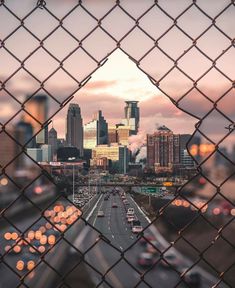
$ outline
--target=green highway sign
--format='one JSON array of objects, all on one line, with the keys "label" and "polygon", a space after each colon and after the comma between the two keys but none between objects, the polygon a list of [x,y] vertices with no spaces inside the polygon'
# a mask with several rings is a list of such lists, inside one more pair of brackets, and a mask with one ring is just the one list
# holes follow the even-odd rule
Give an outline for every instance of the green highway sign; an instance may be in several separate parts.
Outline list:
[{"label": "green highway sign", "polygon": [[159,190],[160,187],[141,187],[141,192],[144,193],[156,193],[160,192],[160,188]]}]

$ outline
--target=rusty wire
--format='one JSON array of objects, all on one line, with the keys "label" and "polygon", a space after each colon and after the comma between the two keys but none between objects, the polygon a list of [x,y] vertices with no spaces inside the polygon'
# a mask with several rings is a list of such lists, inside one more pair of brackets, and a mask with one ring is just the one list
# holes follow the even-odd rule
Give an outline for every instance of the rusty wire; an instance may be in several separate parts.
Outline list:
[{"label": "rusty wire", "polygon": [[[38,0],[34,8],[21,18],[9,8],[8,1],[0,0],[0,9],[5,9],[19,22],[18,26],[0,41],[0,49],[4,50],[19,63],[19,68],[2,81],[0,90],[19,103],[21,107],[7,122],[1,124],[1,133],[4,133],[20,146],[20,152],[6,164],[1,166],[1,176],[5,175],[19,190],[19,196],[1,211],[1,217],[17,230],[23,238],[28,230],[38,221],[43,218],[58,230],[50,220],[44,216],[45,210],[62,197],[72,204],[66,196],[58,195],[46,208],[42,209],[35,204],[25,193],[26,189],[41,176],[48,176],[38,163],[27,155],[30,159],[41,171],[38,176],[22,188],[7,172],[7,167],[13,163],[17,158],[25,153],[25,149],[29,141],[23,144],[13,137],[7,130],[7,125],[18,115],[23,111],[31,117],[41,126],[41,130],[50,124],[53,117],[73,98],[75,93],[85,85],[91,78],[94,72],[106,63],[108,56],[118,49],[125,53],[162,93],[168,97],[177,108],[198,119],[194,132],[189,141],[193,140],[194,134],[199,134],[216,146],[214,151],[201,162],[195,160],[198,173],[194,177],[201,175],[213,186],[216,192],[212,198],[208,200],[206,204],[210,203],[215,197],[220,196],[232,205],[234,204],[221,192],[222,185],[233,176],[235,172],[230,175],[219,186],[203,173],[203,165],[217,152],[232,165],[235,165],[234,161],[219,150],[219,145],[234,132],[234,122],[231,118],[218,108],[218,103],[234,88],[235,82],[222,69],[217,66],[217,61],[231,49],[234,49],[234,40],[216,24],[217,19],[231,7],[235,5],[234,0],[224,6],[216,16],[212,17],[194,0],[176,17],[172,17],[161,5],[160,1],[152,1],[151,5],[136,18],[122,6],[122,1],[117,1],[99,20],[86,6],[86,1],[79,0],[63,17],[59,18],[49,9],[45,0]],[[232,219],[219,229],[203,215],[201,208],[196,207],[181,191],[194,179],[191,179],[177,190],[175,197],[166,205],[159,210],[155,217],[146,229],[161,217],[164,216],[164,212],[171,203],[179,197],[188,201],[198,212],[197,216],[178,232],[178,236],[165,251],[161,252],[162,255],[182,239],[198,253],[198,260],[192,265],[191,269],[202,260],[218,274],[218,280],[213,287],[219,287],[222,282],[231,287],[223,277],[232,267],[228,267],[222,274],[210,263],[205,259],[204,254],[221,238],[235,250],[235,245],[228,240],[223,234],[224,229],[231,223]],[[61,287],[71,287],[66,282],[66,277],[82,262],[98,273],[102,279],[96,288],[104,283],[110,287],[112,287],[105,277],[122,259],[140,275],[138,286],[142,281],[146,286],[151,287],[145,279],[148,270],[141,274],[137,268],[125,258],[125,253],[137,243],[138,239],[124,251],[119,250],[99,231],[89,223],[81,216],[78,220],[92,227],[99,234],[99,238],[84,254],[65,238],[65,234],[61,233],[55,244],[55,249],[61,240],[65,241],[78,252],[83,255],[81,260],[69,271],[64,276],[60,273],[46,261],[45,257],[52,247],[40,256],[40,261],[36,264],[35,269],[43,262],[55,272],[61,279]],[[23,196],[40,212],[40,217],[24,231],[20,231],[7,216],[7,211]],[[85,255],[100,241],[104,241],[120,254],[120,258],[103,274],[85,260]],[[26,102],[33,98],[41,89],[59,105],[59,109],[43,124],[33,116],[25,107]],[[217,232],[216,237],[202,252],[184,237],[184,232],[195,223],[200,216]],[[29,75],[39,84],[39,88],[25,101],[21,103],[5,86],[21,69]],[[63,66],[67,59],[80,49],[96,63],[97,67],[83,79],[79,81]],[[77,42],[77,47],[72,50],[61,60],[51,53],[44,44],[45,40],[55,33],[59,27]],[[218,99],[214,101],[198,87],[199,81],[207,75],[213,68],[230,82],[231,86],[228,90],[224,91]],[[38,46],[28,54],[25,60],[21,60],[7,48],[7,42],[21,27],[38,42]],[[78,9],[84,11],[97,23],[95,27],[83,37],[79,39],[63,25],[63,21],[69,17],[71,13]],[[56,69],[42,81],[26,68],[25,64],[40,48],[59,65]],[[61,102],[46,89],[47,81],[60,69],[77,84],[77,88]],[[116,43],[115,47],[100,59],[96,59],[83,45],[88,37],[94,33],[99,27],[105,34]],[[203,51],[198,45],[198,40],[206,34],[212,27],[230,41],[230,45],[215,58]],[[210,62],[210,67],[195,80],[178,65],[180,59],[189,53],[194,47],[202,56]],[[161,48],[159,41],[165,37],[172,28],[177,28],[187,39],[191,41],[191,45],[180,55],[174,58]],[[172,25],[156,39],[141,27],[141,19],[148,16],[148,14],[154,7],[163,13],[165,17],[172,21]],[[154,45],[137,60],[122,47],[122,41],[127,38],[136,27],[148,38]],[[210,25],[195,38],[185,31],[178,23],[181,17],[186,14],[191,8],[195,8],[210,21]],[[155,48],[162,53],[172,62],[172,67],[157,79],[150,75],[141,67],[141,62],[148,57]],[[161,87],[161,83],[174,68],[191,82],[192,87],[176,100]],[[57,26],[41,39],[24,24],[28,17],[33,16],[37,9],[41,9],[57,22]],[[116,39],[112,33],[103,27],[102,23],[117,7],[134,22],[130,29],[126,31],[120,39]],[[206,120],[212,111],[216,111],[226,119],[228,124],[224,131],[224,137],[216,143],[200,128],[204,120]],[[182,100],[186,98],[193,89],[197,90],[202,97],[210,102],[212,106],[203,117],[198,117],[180,106]],[[4,259],[9,251],[1,255],[0,261],[19,277],[19,286],[30,287],[24,282],[29,273],[22,276],[9,265]],[[182,276],[177,286],[183,281]]]}]

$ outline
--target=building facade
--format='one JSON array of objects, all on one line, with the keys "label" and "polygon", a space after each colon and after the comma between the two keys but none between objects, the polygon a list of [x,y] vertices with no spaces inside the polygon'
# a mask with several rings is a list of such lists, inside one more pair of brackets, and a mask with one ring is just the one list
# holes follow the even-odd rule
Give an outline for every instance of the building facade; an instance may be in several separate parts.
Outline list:
[{"label": "building facade", "polygon": [[147,166],[154,169],[156,173],[165,172],[172,172],[174,165],[179,165],[180,163],[179,137],[179,135],[174,135],[172,131],[165,126],[161,126],[154,134],[147,134]]},{"label": "building facade", "polygon": [[43,160],[43,156],[42,152],[43,153],[41,148],[27,148],[27,153],[34,161],[38,162],[42,162]]},{"label": "building facade", "polygon": [[52,160],[55,161],[56,161],[57,149],[58,140],[57,137],[57,131],[52,127],[49,132],[48,135],[48,143],[51,147]]},{"label": "building facade", "polygon": [[96,147],[98,145],[108,144],[108,125],[102,114],[102,113],[99,109],[94,115],[93,120],[88,123],[84,125],[84,148],[88,149],[92,149]]},{"label": "building facade", "polygon": [[125,145],[128,146],[129,142],[129,137],[130,137],[132,133],[131,128],[130,126],[126,126],[123,124],[117,124],[114,126],[109,126],[108,129],[108,144],[115,143],[117,143],[121,145]]},{"label": "building facade", "polygon": [[[189,154],[187,150],[187,144],[189,141],[191,137],[191,135],[189,134],[184,134],[180,135],[180,162],[183,167],[193,167],[195,166],[195,162],[194,162],[192,157]],[[189,142],[189,151],[191,146],[191,145]]]},{"label": "building facade", "polygon": [[81,111],[79,105],[72,102],[69,106],[67,114],[66,136],[66,138],[67,146],[74,147],[78,148],[81,156],[83,156],[83,121],[81,115]]},{"label": "building facade", "polygon": [[46,95],[36,95],[32,97],[31,96],[27,96],[26,100],[27,100],[24,105],[25,109],[28,113],[25,113],[23,117],[23,121],[32,125],[34,134],[38,133],[36,136],[36,143],[39,144],[47,144],[48,142],[48,129],[47,125],[46,127],[42,129],[41,126],[42,125],[47,121],[48,117],[48,96]]},{"label": "building facade", "polygon": [[108,125],[108,144],[115,143],[117,143],[118,142],[117,137],[117,130],[116,125]]},{"label": "building facade", "polygon": [[111,161],[111,169],[116,172],[119,173],[126,174],[128,166],[129,158],[129,151],[127,147],[125,146],[120,145],[116,144],[112,144],[110,145],[99,145],[92,149],[92,155],[91,166],[96,164],[94,163],[98,163],[99,159],[103,159],[106,158]]},{"label": "building facade", "polygon": [[126,105],[124,109],[124,113],[125,117],[126,118],[122,119],[122,124],[124,124],[126,126],[130,126],[131,130],[131,135],[135,135],[138,133],[140,116],[138,104],[138,101],[125,101]]}]

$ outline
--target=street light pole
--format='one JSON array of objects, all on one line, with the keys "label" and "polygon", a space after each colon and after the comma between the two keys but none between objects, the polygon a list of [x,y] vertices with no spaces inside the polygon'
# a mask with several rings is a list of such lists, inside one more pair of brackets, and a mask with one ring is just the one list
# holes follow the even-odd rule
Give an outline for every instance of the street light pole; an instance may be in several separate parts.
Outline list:
[{"label": "street light pole", "polygon": [[74,179],[74,173],[75,175],[74,170],[74,163],[73,165],[73,204],[75,199],[74,198],[75,198],[74,196],[74,192],[75,188],[74,190],[75,186]]},{"label": "street light pole", "polygon": [[89,169],[88,178],[88,193],[89,197],[88,195],[89,200],[88,198],[89,204],[89,209],[90,207],[90,171]]}]

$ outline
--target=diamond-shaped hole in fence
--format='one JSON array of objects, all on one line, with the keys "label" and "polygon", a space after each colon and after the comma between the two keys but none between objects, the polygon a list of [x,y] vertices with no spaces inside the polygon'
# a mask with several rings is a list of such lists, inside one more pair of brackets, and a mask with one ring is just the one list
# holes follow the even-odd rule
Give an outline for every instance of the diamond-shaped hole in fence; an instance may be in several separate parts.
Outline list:
[{"label": "diamond-shaped hole in fence", "polygon": [[[22,61],[40,45],[39,41],[32,36],[27,30],[22,27],[21,28],[17,30],[14,34],[5,41],[5,47],[21,61]],[[25,43],[29,43],[26,47]]]},{"label": "diamond-shaped hole in fence", "polygon": [[[201,92],[194,88],[190,92],[186,94],[186,96],[179,101],[179,108],[183,109],[183,111],[186,111],[190,113],[199,119],[203,118],[213,107],[213,102],[208,99],[207,100],[207,95],[203,95]],[[199,112],[199,110],[196,108],[200,105],[202,107]]]},{"label": "diamond-shaped hole in fence", "polygon": [[[76,39],[81,40],[87,36],[97,25],[98,24],[95,18],[94,18],[87,13],[85,9],[82,9],[82,7],[79,7],[79,8],[72,11],[63,21],[63,27],[73,35],[73,37],[76,37]],[[76,25],[73,24],[76,23]]]},{"label": "diamond-shaped hole in fence", "polygon": [[[226,37],[214,27],[211,27],[204,35],[197,40],[197,47],[200,49],[209,56],[213,60],[220,55],[223,51],[229,47],[231,43],[230,39],[229,39]],[[212,51],[210,48],[212,45],[214,48]]]},{"label": "diamond-shaped hole in fence", "polygon": [[[116,49],[115,41],[111,40],[110,35],[109,37],[108,32],[112,35],[113,34],[119,35],[121,37],[120,35],[124,35],[125,33],[125,31],[124,31],[121,29],[117,31],[116,28],[118,26],[113,26],[113,29],[110,25],[110,30],[108,27],[108,31],[105,31],[101,29],[102,27],[102,21],[98,23],[101,25],[101,28],[96,29],[94,33],[94,35],[96,31],[103,31],[101,32],[104,37],[105,41],[109,39],[111,44],[110,47],[108,47],[106,46],[102,53],[101,49],[100,52],[97,48],[98,45],[94,45],[94,40],[96,43],[100,43],[99,41],[99,37],[97,37],[97,35],[92,39],[92,35],[91,35],[84,40],[84,43],[80,43],[81,46],[85,47],[84,50],[84,51],[88,57],[92,59],[92,61],[96,62],[96,63],[100,61],[101,59],[105,59],[107,56],[107,54],[109,54],[115,49]],[[157,81],[163,76],[167,77],[165,76],[168,76],[163,74],[167,73],[172,67],[173,69],[174,65],[177,66],[177,63],[175,63],[169,59],[168,55],[164,55],[164,52],[157,48],[154,49],[158,49],[159,52],[161,56],[155,59],[154,58],[151,60],[160,60],[158,61],[149,61],[148,65],[147,64],[144,68],[144,70],[142,66],[141,68],[145,71],[143,72],[150,74],[151,77],[151,74],[148,70],[148,66],[152,68],[150,69],[154,76],[153,78]],[[51,33],[52,29],[56,27],[56,25],[58,25],[60,24],[58,20],[59,19],[55,19],[52,14],[48,13],[51,11],[48,11],[46,8],[41,10],[40,9],[36,9],[35,19],[38,21],[40,19],[45,20],[42,24],[44,25],[38,25],[37,29],[34,31],[33,32],[37,34],[39,38],[40,37],[43,37]],[[39,71],[34,70],[36,66],[31,67],[27,67],[33,75],[32,76],[40,77],[39,82],[40,82],[45,79],[51,73],[53,74],[53,76],[57,69],[61,68],[63,63],[60,63],[54,59],[53,55],[48,54],[48,52],[47,51],[43,49],[43,43],[41,43],[42,48],[41,46],[40,50],[43,51],[44,55],[46,55],[43,60],[42,63],[44,60],[44,64],[48,64],[49,58],[52,62],[56,63],[53,68],[53,69],[49,71],[45,71],[43,65],[40,63],[36,61],[35,63],[39,63],[41,66],[39,67],[43,68],[39,74],[36,73]],[[74,167],[67,167],[69,171],[67,171],[68,173],[66,178],[66,174],[63,176],[66,180],[65,186],[61,185],[61,190],[60,190],[64,196],[68,196],[68,194],[71,194],[71,177],[72,179],[71,175]],[[88,214],[87,216],[89,219],[91,226],[94,226],[92,230],[95,230],[96,226],[95,228],[96,224],[98,227],[99,229],[102,225],[102,221],[99,217],[99,221],[96,217],[94,217],[98,215],[96,213],[99,208],[101,208],[100,206],[94,206],[93,214],[92,212],[90,217]],[[186,14],[186,18],[187,18],[193,10],[200,14],[200,16],[205,17],[202,19],[206,19],[208,20],[209,18],[196,8],[195,2],[193,5],[191,2],[187,4],[190,5],[192,5],[192,8],[191,8],[182,15],[184,16],[180,16],[178,20],[180,21],[178,22],[182,24],[182,22]],[[202,69],[204,71],[200,71],[199,75],[192,74],[190,74],[195,72],[195,71],[192,70],[195,68],[195,65],[191,65],[193,66],[193,69],[191,70],[190,70],[188,65],[184,63],[182,62],[184,61],[179,61],[180,63],[180,65],[183,64],[180,68],[183,70],[181,71],[187,70],[187,75],[188,73],[192,76],[195,77],[200,76],[203,72],[204,74],[207,67],[203,65]],[[97,14],[102,13],[99,15],[104,15],[105,12],[109,10],[109,8],[113,7],[111,2],[109,1],[107,5],[108,6],[102,5],[100,5],[98,10],[98,6],[96,7],[99,13]],[[60,228],[60,236],[64,237],[63,236],[63,231],[65,230],[65,234],[67,233],[66,237],[67,236],[70,237],[69,232],[71,230],[72,232],[72,229],[66,229],[67,227],[62,229],[62,225],[65,223],[57,223],[57,228]],[[115,204],[114,207],[110,207],[110,205],[107,205],[107,213],[108,217],[112,217],[111,215],[117,216],[115,213],[109,212],[114,210],[112,208],[116,209],[115,208]],[[164,65],[164,61],[160,62],[163,56],[164,58],[167,62],[166,58],[167,60],[168,58],[171,63],[167,69],[165,69]],[[67,69],[70,71],[63,71],[69,75],[71,69],[74,72],[71,74],[72,78],[73,76],[76,83],[77,75],[74,76],[73,73],[76,73],[75,69],[73,70],[72,66]],[[116,239],[119,234],[117,235],[113,234],[110,234],[112,239],[111,238],[111,243],[110,248],[112,244],[113,243],[115,243],[112,241],[120,241],[120,239],[118,240]],[[175,286],[180,279],[179,280],[179,276],[176,275],[176,278],[171,275],[174,283],[172,283],[172,286]],[[27,26],[30,20],[34,19],[32,15],[34,15],[34,13],[25,19],[26,27],[31,28]],[[166,19],[170,19],[164,11],[162,11],[160,12],[159,7],[157,2],[155,6],[158,7],[157,12],[158,12],[162,13]],[[196,65],[197,61],[199,58],[204,57],[195,47],[194,50],[196,50],[198,57],[198,58],[196,61],[196,56],[194,60]],[[119,11],[128,17],[126,13],[121,10],[121,8],[117,7],[116,8],[109,14],[115,13],[115,11]],[[156,110],[153,104],[154,103],[151,103],[151,107],[149,108],[148,112],[153,112],[153,109],[155,112],[154,117],[156,117]],[[81,78],[85,78],[90,75],[93,71],[95,69],[87,69],[89,70],[87,74],[86,72]],[[46,19],[51,19],[48,21],[52,21],[50,23],[50,25],[46,25],[47,30],[46,32],[41,30],[41,27],[45,27],[45,23],[49,23]],[[93,84],[93,89],[95,86],[97,89],[101,86],[103,86],[104,82],[102,84],[102,81],[97,81],[100,83]],[[122,202],[119,208],[123,207],[122,208],[121,211],[122,211],[121,215],[122,217],[125,216],[125,206],[121,206],[122,204]],[[198,25],[200,31],[192,31],[196,33],[196,34],[202,32],[204,28],[202,30],[201,22],[199,26]],[[111,199],[109,199],[113,201],[115,200],[116,202],[118,195],[111,195]],[[103,20],[103,23],[106,23],[109,19],[109,15],[106,15]],[[36,55],[34,54],[24,63],[28,65],[32,59],[33,55],[34,56]],[[136,90],[140,91],[143,95],[144,93],[144,89],[139,89],[139,88],[136,84]],[[178,9],[175,9],[174,13],[179,12],[183,7],[179,5]],[[162,209],[163,214],[159,217],[158,217],[157,221],[160,218],[165,215],[165,209]],[[96,100],[99,100],[99,103],[101,102],[100,100],[105,100],[101,98],[97,98],[100,96],[94,95],[96,96]],[[89,2],[87,2],[83,5],[89,9]],[[155,69],[154,65],[154,63],[158,64],[159,65],[163,67],[156,67],[157,69]],[[65,94],[67,94],[67,98],[66,96],[62,99],[67,99],[69,96],[67,91],[64,91]],[[190,56],[190,50],[188,55],[188,53],[186,53],[182,59],[185,59],[189,54]],[[107,84],[111,84],[111,86],[116,82],[112,80]],[[143,55],[143,61],[149,56],[147,55]],[[134,272],[136,277],[139,278],[139,273]],[[174,115],[174,113],[172,114],[175,116],[180,116],[183,115],[179,113]],[[170,199],[173,196],[173,197],[171,200],[173,201],[174,196],[173,195],[168,195]],[[162,115],[160,113],[160,119],[166,119],[163,117],[161,117],[165,115]],[[157,100],[156,103],[159,104],[159,98],[157,97],[158,98],[153,100]],[[147,124],[150,124],[152,120],[150,118],[149,122],[147,121],[146,120]],[[126,33],[127,33],[131,26],[129,28],[126,26]],[[111,105],[109,103],[109,113],[110,113],[112,109],[110,109]],[[131,202],[135,208],[137,208],[134,202]],[[146,19],[148,13],[147,12],[146,16],[140,18]],[[223,134],[224,130],[221,129],[220,131],[221,133],[219,134]],[[110,274],[113,273],[115,268],[109,272]],[[159,1],[160,5],[164,6],[164,3],[161,3],[161,1]],[[188,1],[185,1],[184,3],[185,5],[184,9],[185,8],[187,7],[186,2]],[[167,117],[171,114],[172,115],[171,111],[166,110],[169,112],[169,113]],[[106,238],[108,239],[105,238],[105,241],[109,242],[110,239]],[[119,89],[118,94],[123,93],[122,89],[121,92]],[[133,24],[134,25],[133,19],[129,19]],[[152,32],[158,32],[156,31],[149,31],[150,34],[152,34]],[[40,272],[36,272],[39,274],[43,273],[41,269]],[[81,3],[79,3],[78,7],[81,8]],[[194,13],[192,16],[191,14],[190,20],[193,18]],[[10,72],[10,73],[14,73],[13,68]],[[73,242],[71,238],[67,238],[71,241],[68,242]],[[172,23],[176,24],[176,22],[174,23],[173,19],[171,19]],[[133,93],[133,90],[129,90],[128,94],[129,92]],[[168,108],[167,104],[165,107],[164,105],[162,106],[168,109]],[[57,180],[61,176],[60,174],[58,178],[58,173],[57,176]],[[104,196],[96,195],[101,198],[100,199]],[[100,275],[100,280],[102,280],[102,275]],[[177,201],[181,200],[182,202],[182,199],[176,199],[176,201],[179,200]],[[125,262],[124,264],[130,266],[130,265]],[[116,5],[117,6],[119,5],[119,2],[117,2]],[[169,9],[170,14],[172,12],[170,8]],[[90,263],[91,267],[95,265]],[[91,41],[91,39],[93,40],[89,43],[89,38]],[[123,66],[121,70],[123,74]],[[203,170],[202,168],[202,172],[205,172],[204,168]],[[166,259],[168,255],[164,255]],[[133,271],[135,271],[134,267],[132,267]],[[141,279],[136,279],[136,281],[139,281]],[[85,80],[84,79],[77,81],[79,82],[83,80]],[[185,155],[187,154],[186,151],[184,151]],[[102,43],[105,47],[103,40]],[[182,27],[183,31],[185,27]],[[44,75],[40,75],[44,73],[46,74]],[[46,89],[45,87],[45,91],[47,95]],[[149,107],[149,105],[146,105],[146,107]],[[38,141],[38,144],[42,142]],[[68,177],[68,174],[70,174],[70,177]],[[63,213],[65,213],[62,211],[58,211]],[[114,100],[114,97],[113,99],[111,96],[111,99]],[[171,123],[173,124],[174,119]],[[163,36],[164,39],[164,35],[159,35],[162,36]],[[98,67],[99,65],[101,63],[98,63]],[[155,73],[155,71],[159,72],[157,73]],[[92,85],[90,85],[90,89],[92,86]],[[154,225],[150,225],[153,227],[154,227]],[[182,25],[185,26],[186,26],[186,24]],[[45,35],[42,34],[45,32]],[[84,67],[80,68],[83,69],[84,69]],[[193,80],[197,80],[195,79],[190,79]],[[88,91],[89,94],[89,89],[87,89]],[[112,103],[112,104],[115,103],[114,101]],[[114,116],[115,116],[115,114],[111,115]],[[95,4],[93,8],[96,6]],[[107,20],[105,19],[107,16]],[[86,45],[86,47],[84,46],[82,45]],[[66,59],[64,62],[66,63]],[[224,69],[222,68],[220,67],[220,69]],[[31,69],[32,70],[34,71],[31,72]],[[78,85],[81,83],[77,83]],[[147,96],[151,96],[150,94]],[[93,105],[95,104],[97,103],[93,103]],[[189,125],[188,121],[187,124],[188,125]],[[60,170],[61,166],[58,170]],[[158,233],[158,237],[160,237]],[[123,255],[125,256],[125,252]],[[129,18],[124,17],[127,19]],[[154,68],[155,70],[153,73]],[[63,219],[63,220],[64,221],[66,219]],[[133,239],[131,240],[134,240],[134,236]],[[118,267],[118,263],[117,266],[115,267]],[[106,1],[103,2],[106,3]],[[3,7],[5,6],[3,5],[2,5]],[[53,31],[52,35],[54,33]],[[91,55],[88,54],[91,53]],[[223,57],[220,58],[223,59]],[[189,58],[188,62],[190,60]],[[80,88],[80,86],[77,87]],[[72,94],[74,94],[73,91]],[[65,218],[66,217],[61,217],[64,218]],[[127,229],[129,228],[127,227],[126,227]],[[113,231],[113,230],[111,231],[112,233]],[[101,237],[103,237],[102,234]],[[221,274],[220,277],[222,277]],[[65,279],[61,280],[64,281],[64,280]],[[117,33],[114,32],[116,31]],[[50,37],[49,35],[49,37],[48,40]],[[68,60],[69,62],[69,57]],[[47,82],[43,83],[44,84]],[[157,84],[159,83],[154,83]],[[156,94],[156,89],[155,92]],[[48,95],[51,96],[53,95]],[[185,121],[184,124],[185,126]],[[25,182],[24,185],[26,184]],[[56,203],[56,198],[55,201]],[[90,205],[89,203],[88,206]],[[117,223],[118,225],[118,220]],[[92,243],[95,244],[97,243]],[[121,247],[120,248],[122,251]],[[93,269],[94,271],[94,266]],[[117,272],[116,275],[118,272],[117,270]],[[188,16],[187,15],[188,12]],[[93,60],[92,58],[93,56]],[[99,201],[98,204],[99,205]],[[98,222],[98,226],[97,224]],[[111,230],[111,226],[110,229]]]},{"label": "diamond-shaped hole in fence", "polygon": [[[93,34],[88,35],[86,39],[82,42],[84,42],[83,46],[86,51],[95,59],[99,62],[100,61],[106,58],[110,53],[112,51],[116,49],[116,44],[114,40],[105,32],[99,27],[92,33]],[[94,45],[94,43],[102,43],[102,45]]]},{"label": "diamond-shaped hole in fence", "polygon": [[[150,10],[149,10],[147,14],[140,18],[139,22],[139,26],[150,35],[153,39],[157,39],[170,28],[173,24],[173,20],[169,17],[168,17],[159,9],[155,6]],[[154,30],[153,27],[157,27]]]},{"label": "diamond-shaped hole in fence", "polygon": [[[232,88],[232,83],[233,82],[228,79],[220,72],[217,69],[213,68],[210,71],[199,80],[197,86],[202,93],[203,93],[212,100],[214,101],[218,100],[218,98],[222,97],[226,92]],[[213,82],[213,86],[207,87],[208,85],[206,84]]]},{"label": "diamond-shaped hole in fence", "polygon": [[[154,41],[147,35],[138,27],[136,27],[122,40],[121,44],[121,48],[135,59],[138,61],[142,56],[148,52],[154,45]],[[135,45],[133,45],[134,41],[138,40],[139,43],[143,43],[142,44],[141,46]]]},{"label": "diamond-shaped hole in fence", "polygon": [[234,81],[234,72],[232,68],[235,64],[235,50],[233,46],[230,49],[217,60],[217,64],[216,65],[220,71],[224,71],[222,72],[233,81]]},{"label": "diamond-shaped hole in fence", "polygon": [[[169,30],[158,42],[159,43],[159,47],[164,51],[171,57],[175,60],[177,59],[191,47],[192,43],[192,41],[182,32],[175,26]],[[179,46],[172,45],[172,40],[173,38],[175,42],[181,43],[181,45]]]}]

